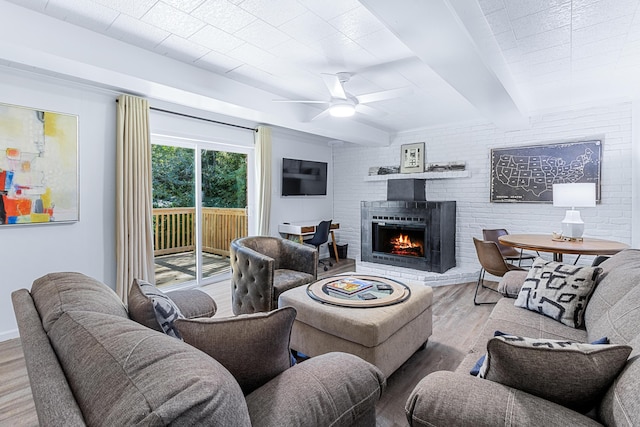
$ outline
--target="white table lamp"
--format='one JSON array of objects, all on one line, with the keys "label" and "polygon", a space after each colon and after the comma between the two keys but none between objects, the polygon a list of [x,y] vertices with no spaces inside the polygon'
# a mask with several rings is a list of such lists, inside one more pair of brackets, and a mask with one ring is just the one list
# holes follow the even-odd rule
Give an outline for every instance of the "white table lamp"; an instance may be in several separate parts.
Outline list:
[{"label": "white table lamp", "polygon": [[562,221],[562,234],[564,238],[577,239],[582,237],[584,230],[584,224],[576,207],[596,207],[596,190],[595,183],[568,183],[566,184],[553,184],[553,207],[571,207],[571,210],[567,210],[565,217]]}]

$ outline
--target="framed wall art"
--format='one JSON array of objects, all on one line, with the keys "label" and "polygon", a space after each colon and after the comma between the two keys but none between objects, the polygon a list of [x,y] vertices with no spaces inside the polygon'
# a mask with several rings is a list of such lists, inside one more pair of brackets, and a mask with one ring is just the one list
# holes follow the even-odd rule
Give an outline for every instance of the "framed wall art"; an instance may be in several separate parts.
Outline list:
[{"label": "framed wall art", "polygon": [[401,154],[400,173],[409,173],[424,172],[425,158],[425,143],[416,143],[412,144],[406,144],[401,146]]},{"label": "framed wall art", "polygon": [[553,184],[566,183],[596,183],[596,200],[600,202],[600,178],[602,155],[602,140],[588,140],[583,141],[493,149],[491,151],[491,169],[490,202],[510,202],[553,203]]},{"label": "framed wall art", "polygon": [[0,226],[23,224],[47,224],[79,221],[78,146],[78,116],[5,104],[0,104]]}]

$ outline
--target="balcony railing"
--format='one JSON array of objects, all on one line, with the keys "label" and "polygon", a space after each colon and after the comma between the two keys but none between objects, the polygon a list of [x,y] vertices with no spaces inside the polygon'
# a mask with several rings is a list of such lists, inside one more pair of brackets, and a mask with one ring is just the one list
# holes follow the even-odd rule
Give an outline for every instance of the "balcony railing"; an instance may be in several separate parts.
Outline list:
[{"label": "balcony railing", "polygon": [[[158,208],[153,210],[154,244],[154,256],[171,254],[195,250],[195,208]],[[248,235],[248,223],[245,208],[202,208],[202,244],[204,252],[219,255],[228,256],[230,243],[233,239]]]}]

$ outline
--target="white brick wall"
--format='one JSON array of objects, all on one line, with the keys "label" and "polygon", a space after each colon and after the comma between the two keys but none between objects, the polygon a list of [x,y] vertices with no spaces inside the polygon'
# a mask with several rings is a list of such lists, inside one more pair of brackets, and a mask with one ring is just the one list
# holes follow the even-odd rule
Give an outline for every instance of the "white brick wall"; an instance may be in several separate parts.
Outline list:
[{"label": "white brick wall", "polygon": [[[506,228],[512,233],[549,233],[560,230],[560,224],[565,210],[548,204],[489,203],[490,150],[494,148],[582,140],[597,138],[603,140],[603,152],[601,178],[602,202],[595,208],[581,208],[581,215],[585,223],[585,236],[613,239],[631,244],[632,198],[632,178],[631,137],[632,103],[619,103],[605,106],[537,115],[531,118],[531,128],[518,131],[504,131],[491,124],[471,124],[427,129],[402,133],[397,136],[390,147],[374,148],[349,145],[333,148],[334,218],[341,223],[339,241],[349,244],[349,257],[360,261],[360,200],[386,200],[386,182],[364,182],[369,167],[396,165],[400,163],[400,145],[409,143],[426,142],[426,162],[466,161],[471,178],[427,180],[427,200],[455,200],[457,204],[457,230],[456,253],[457,267],[479,269],[471,236],[480,237],[482,228]],[[574,256],[566,256],[564,260],[573,261]],[[584,257],[584,263],[589,263],[592,257]]]}]

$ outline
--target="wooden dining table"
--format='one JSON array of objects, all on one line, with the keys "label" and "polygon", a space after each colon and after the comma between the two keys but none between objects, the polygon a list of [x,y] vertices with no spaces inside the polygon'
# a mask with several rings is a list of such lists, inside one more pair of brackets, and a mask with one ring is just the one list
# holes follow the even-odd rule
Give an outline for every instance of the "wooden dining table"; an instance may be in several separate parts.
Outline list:
[{"label": "wooden dining table", "polygon": [[551,235],[535,234],[507,234],[499,237],[499,241],[504,245],[526,250],[531,250],[541,252],[548,252],[553,253],[553,260],[562,263],[564,254],[589,255],[612,255],[630,247],[626,244],[616,241],[585,237],[581,240],[560,240],[554,239]]}]

